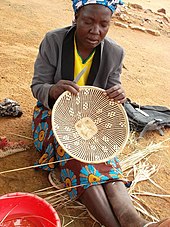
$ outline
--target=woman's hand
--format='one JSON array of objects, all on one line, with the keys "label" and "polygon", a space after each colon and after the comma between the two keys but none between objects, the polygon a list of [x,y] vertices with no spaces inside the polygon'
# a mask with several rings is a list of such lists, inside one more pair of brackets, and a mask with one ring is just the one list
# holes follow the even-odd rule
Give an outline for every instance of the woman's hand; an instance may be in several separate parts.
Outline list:
[{"label": "woman's hand", "polygon": [[60,80],[60,81],[51,87],[49,93],[50,98],[55,100],[65,91],[70,91],[72,94],[77,95],[77,94],[79,91],[79,86],[73,82],[68,80]]},{"label": "woman's hand", "polygon": [[108,98],[116,102],[120,103],[124,103],[126,99],[125,92],[121,85],[119,84],[118,84],[114,86],[106,90],[105,90],[104,94],[108,96]]}]

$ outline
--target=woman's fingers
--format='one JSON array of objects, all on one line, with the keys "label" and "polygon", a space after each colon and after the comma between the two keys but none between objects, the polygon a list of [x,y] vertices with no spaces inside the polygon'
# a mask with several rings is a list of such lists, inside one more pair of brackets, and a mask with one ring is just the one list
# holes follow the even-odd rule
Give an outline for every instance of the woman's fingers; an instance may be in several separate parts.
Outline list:
[{"label": "woman's fingers", "polygon": [[108,89],[103,93],[108,96],[108,98],[119,103],[121,103],[125,102],[126,98],[126,96],[124,90],[120,84],[118,85],[116,85]]},{"label": "woman's fingers", "polygon": [[60,80],[59,82],[52,86],[49,92],[50,97],[56,100],[64,91],[68,91],[75,95],[77,95],[77,94],[79,91],[79,86],[73,82],[71,81],[64,80]]},{"label": "woman's fingers", "polygon": [[66,91],[70,91],[72,94],[77,95],[77,94],[79,91],[79,86],[73,82],[71,81],[67,81],[67,82],[63,84],[63,89]]}]

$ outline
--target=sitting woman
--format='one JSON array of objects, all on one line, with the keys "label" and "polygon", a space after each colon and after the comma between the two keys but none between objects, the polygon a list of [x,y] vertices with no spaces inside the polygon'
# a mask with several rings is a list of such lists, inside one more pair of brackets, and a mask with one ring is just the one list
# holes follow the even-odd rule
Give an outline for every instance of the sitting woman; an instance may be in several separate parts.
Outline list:
[{"label": "sitting woman", "polygon": [[[47,33],[40,46],[38,55],[35,64],[35,68],[34,75],[31,87],[33,95],[38,101],[37,105],[34,110],[33,121],[33,136],[36,149],[42,153],[42,157],[39,161],[39,164],[49,163],[57,160],[60,161],[61,180],[65,183],[65,187],[69,187],[68,192],[71,199],[79,199],[87,208],[94,217],[103,225],[107,227],[115,227],[119,226],[130,227],[138,227],[149,226],[153,227],[162,226],[170,226],[170,221],[168,219],[158,223],[150,223],[139,216],[132,203],[122,179],[121,180],[122,173],[120,168],[118,159],[116,158],[105,163],[97,164],[87,164],[74,159],[69,160],[70,156],[60,147],[53,134],[51,123],[51,110],[58,97],[65,91],[69,91],[75,95],[79,92],[79,86],[86,85],[91,85],[105,89],[104,95],[107,95],[109,99],[113,100],[121,104],[125,101],[125,93],[121,85],[120,78],[124,53],[122,48],[112,40],[106,37],[109,28],[112,15],[116,8],[117,4],[121,4],[121,1],[104,0],[100,1],[90,0],[73,0],[73,6],[75,13],[75,21],[74,25],[60,29],[55,30]],[[80,79],[77,84],[73,82],[76,76],[86,66],[86,71]],[[53,170],[56,166],[52,164],[42,165],[42,168],[49,171]],[[79,185],[81,187],[73,187]],[[83,182],[86,182],[85,186]]]}]

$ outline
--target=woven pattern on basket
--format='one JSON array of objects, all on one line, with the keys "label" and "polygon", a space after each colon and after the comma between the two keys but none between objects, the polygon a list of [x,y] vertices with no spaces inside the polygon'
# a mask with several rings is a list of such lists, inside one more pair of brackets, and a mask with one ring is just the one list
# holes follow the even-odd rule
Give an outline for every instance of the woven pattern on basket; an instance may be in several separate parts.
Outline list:
[{"label": "woven pattern on basket", "polygon": [[107,161],[113,158],[123,149],[126,144],[128,138],[129,132],[129,128],[128,119],[125,111],[122,105],[109,100],[106,96],[103,95],[104,90],[102,89],[91,86],[82,86],[78,95],[76,96],[67,91],[64,92],[56,101],[52,111],[52,126],[54,134],[58,142],[67,153],[74,158],[79,160],[83,162],[94,163],[99,163]]}]

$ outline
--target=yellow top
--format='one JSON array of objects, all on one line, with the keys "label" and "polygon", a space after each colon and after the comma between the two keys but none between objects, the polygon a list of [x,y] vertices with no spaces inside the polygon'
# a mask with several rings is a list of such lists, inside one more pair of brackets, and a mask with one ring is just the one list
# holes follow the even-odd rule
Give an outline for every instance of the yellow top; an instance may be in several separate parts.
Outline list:
[{"label": "yellow top", "polygon": [[80,73],[83,68],[87,67],[86,71],[85,72],[82,76],[77,83],[80,86],[84,86],[86,83],[88,76],[91,66],[93,58],[95,51],[95,49],[89,56],[89,57],[84,60],[81,57],[78,52],[75,40],[74,38],[74,54],[75,58],[74,71],[74,80],[78,74],[79,73]]}]

